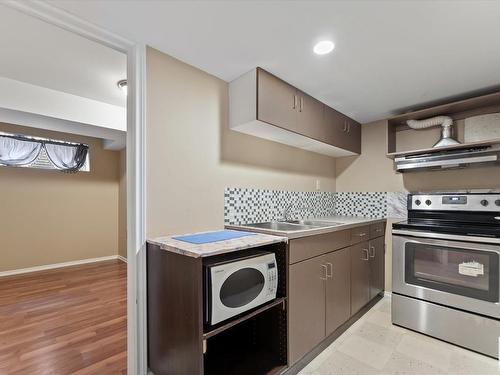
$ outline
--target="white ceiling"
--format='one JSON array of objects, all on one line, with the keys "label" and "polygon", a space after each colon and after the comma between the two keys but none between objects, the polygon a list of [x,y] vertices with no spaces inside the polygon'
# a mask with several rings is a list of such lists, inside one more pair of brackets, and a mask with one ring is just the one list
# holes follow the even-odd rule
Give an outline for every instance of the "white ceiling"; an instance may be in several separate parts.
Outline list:
[{"label": "white ceiling", "polygon": [[[378,119],[407,107],[486,89],[500,84],[500,21],[500,1],[232,1],[123,1],[49,0],[52,4],[135,41],[143,42],[228,81],[257,66],[267,69],[330,105],[362,122]],[[326,38],[332,39],[337,44],[333,54],[323,56],[313,55],[311,51],[315,41]]]},{"label": "white ceiling", "polygon": [[115,86],[118,80],[126,78],[126,55],[107,47],[24,14],[0,4],[0,76],[75,95],[122,107],[126,107],[126,96]]}]

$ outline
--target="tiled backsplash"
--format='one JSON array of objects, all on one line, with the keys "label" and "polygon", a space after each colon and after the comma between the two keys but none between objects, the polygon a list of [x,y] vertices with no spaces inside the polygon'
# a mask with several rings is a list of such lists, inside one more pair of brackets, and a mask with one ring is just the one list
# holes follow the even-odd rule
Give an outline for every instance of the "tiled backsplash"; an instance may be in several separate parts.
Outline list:
[{"label": "tiled backsplash", "polygon": [[387,194],[383,192],[335,192],[336,200],[335,210],[336,215],[347,216],[378,217],[385,217],[387,210]]},{"label": "tiled backsplash", "polygon": [[300,192],[239,188],[226,188],[224,194],[224,218],[225,224],[243,224],[269,221],[283,219],[285,208],[288,212],[287,219],[330,216],[335,215],[373,217],[404,217],[406,213],[406,193],[366,192]]},{"label": "tiled backsplash", "polygon": [[224,216],[225,224],[241,224],[261,222],[283,219],[284,210],[288,210],[287,219],[328,216],[334,215],[335,211],[335,193],[329,192],[299,192],[255,189],[237,188],[226,188],[224,195]]}]

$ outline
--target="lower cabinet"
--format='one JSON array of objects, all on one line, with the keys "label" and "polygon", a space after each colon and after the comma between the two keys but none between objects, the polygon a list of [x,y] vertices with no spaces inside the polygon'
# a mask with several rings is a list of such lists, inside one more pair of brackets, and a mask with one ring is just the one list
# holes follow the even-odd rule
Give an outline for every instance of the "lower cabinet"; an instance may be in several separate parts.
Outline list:
[{"label": "lower cabinet", "polygon": [[311,350],[343,323],[349,319],[350,315],[350,262],[349,247],[329,253],[291,265],[290,264],[289,277],[289,353],[290,363],[294,363]]},{"label": "lower cabinet", "polygon": [[385,244],[384,237],[380,237],[360,243],[351,247],[351,315],[357,312],[372,299],[377,295],[384,290],[385,256]]},{"label": "lower cabinet", "polygon": [[[372,225],[354,228],[348,236],[344,236],[343,232],[338,232],[330,238],[323,235],[305,237],[291,244],[289,248],[291,263],[289,267],[288,320],[288,332],[289,366],[294,364],[313,349],[359,311],[384,289],[384,263],[385,249],[384,234],[385,222]],[[337,250],[325,252],[326,246]],[[308,255],[314,257],[303,260]]]},{"label": "lower cabinet", "polygon": [[351,273],[351,314],[355,314],[365,305],[370,301],[370,267],[369,246],[369,242],[365,241],[350,247]]},{"label": "lower cabinet", "polygon": [[370,259],[370,299],[374,298],[377,294],[381,293],[384,289],[385,277],[385,244],[384,237],[379,237],[375,239],[369,241]]},{"label": "lower cabinet", "polygon": [[323,255],[291,265],[289,269],[289,359],[290,363],[294,363],[318,344],[322,341],[325,336],[325,283],[327,268],[325,255]]},{"label": "lower cabinet", "polygon": [[334,332],[337,328],[348,320],[351,314],[350,295],[350,248],[345,248],[326,255],[328,271],[328,278],[326,282],[326,337]]}]

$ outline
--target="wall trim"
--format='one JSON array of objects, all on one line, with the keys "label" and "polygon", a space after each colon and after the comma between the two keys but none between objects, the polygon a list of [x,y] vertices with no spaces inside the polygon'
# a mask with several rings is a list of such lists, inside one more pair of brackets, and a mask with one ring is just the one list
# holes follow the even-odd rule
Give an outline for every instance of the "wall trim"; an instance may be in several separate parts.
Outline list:
[{"label": "wall trim", "polygon": [[391,292],[385,291],[384,293],[384,297],[388,297],[391,298],[392,297],[392,293]]},{"label": "wall trim", "polygon": [[93,258],[89,258],[80,260],[64,262],[31,267],[11,270],[5,271],[0,271],[0,277],[10,276],[15,275],[36,272],[42,271],[73,266],[86,264],[99,262],[119,259],[124,257],[117,255],[111,255],[113,256],[108,256]]},{"label": "wall trim", "polygon": [[125,263],[128,263],[127,260],[128,259],[120,255],[117,255],[117,259],[118,259]]}]

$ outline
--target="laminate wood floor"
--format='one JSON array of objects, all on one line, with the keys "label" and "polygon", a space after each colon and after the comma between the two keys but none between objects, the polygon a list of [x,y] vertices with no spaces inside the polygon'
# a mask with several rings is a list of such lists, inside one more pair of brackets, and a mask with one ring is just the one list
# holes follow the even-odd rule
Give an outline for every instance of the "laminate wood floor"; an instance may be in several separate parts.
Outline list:
[{"label": "laminate wood floor", "polygon": [[127,359],[126,272],[126,264],[118,260],[114,260],[85,265],[70,267],[0,278],[0,374],[48,374],[55,375],[78,374],[126,374]]}]

